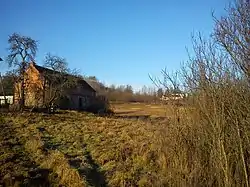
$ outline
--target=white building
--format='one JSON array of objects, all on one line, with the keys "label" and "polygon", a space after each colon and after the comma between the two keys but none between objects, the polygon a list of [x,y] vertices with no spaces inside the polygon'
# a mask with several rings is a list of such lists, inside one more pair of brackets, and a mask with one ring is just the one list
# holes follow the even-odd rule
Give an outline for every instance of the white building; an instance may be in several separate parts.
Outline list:
[{"label": "white building", "polygon": [[0,96],[0,103],[1,105],[5,103],[5,97],[7,101],[7,103],[12,104],[13,104],[13,96],[7,96],[3,97],[5,96]]},{"label": "white building", "polygon": [[187,94],[181,93],[180,94],[176,94],[166,95],[168,96],[164,95],[160,98],[160,99],[164,101],[175,100],[181,100],[188,96]]}]

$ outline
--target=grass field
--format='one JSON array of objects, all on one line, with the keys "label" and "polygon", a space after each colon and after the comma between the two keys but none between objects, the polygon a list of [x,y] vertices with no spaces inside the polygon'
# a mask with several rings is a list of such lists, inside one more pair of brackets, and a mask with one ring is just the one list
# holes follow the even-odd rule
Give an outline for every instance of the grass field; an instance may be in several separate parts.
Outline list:
[{"label": "grass field", "polygon": [[164,178],[164,172],[162,164],[162,153],[161,155],[158,141],[161,130],[167,124],[159,121],[141,120],[132,116],[165,117],[165,109],[157,105],[127,104],[118,104],[113,106],[116,112],[116,117],[109,118],[105,117],[98,117],[91,114],[75,112],[71,111],[53,115],[33,114],[27,113],[15,115],[9,114],[1,117],[0,146],[1,146],[0,161],[0,184],[4,184],[7,186],[20,186],[24,185],[29,186],[89,186],[161,186],[168,183]]},{"label": "grass field", "polygon": [[[240,126],[246,130],[241,132],[236,129],[237,125],[232,124],[232,119],[238,117],[237,113],[227,121],[220,123],[221,118],[217,116],[218,112],[214,113],[206,103],[206,113],[196,108],[139,104],[116,104],[111,107],[116,111],[115,115],[103,117],[88,113],[69,111],[61,111],[61,113],[51,115],[39,113],[3,114],[0,117],[0,186],[67,186],[71,187],[92,186],[120,186],[124,187],[133,186],[247,186],[248,182],[249,160],[249,123],[245,121]],[[227,124],[223,130],[219,129],[221,124]]]},{"label": "grass field", "polygon": [[114,104],[112,105],[117,115],[122,116],[141,116],[145,115],[153,117],[165,117],[167,112],[165,107],[163,105],[155,104],[134,103],[133,103],[125,103],[121,104]]},{"label": "grass field", "polygon": [[176,109],[178,108],[179,111],[183,111],[181,110],[185,108],[183,107],[175,107],[174,109],[171,105],[155,104],[135,103],[123,103],[121,104],[113,104],[112,106],[116,114],[116,116],[134,117],[138,116],[138,117],[142,116],[146,116],[152,118],[161,118],[172,117],[174,114],[175,116]]}]

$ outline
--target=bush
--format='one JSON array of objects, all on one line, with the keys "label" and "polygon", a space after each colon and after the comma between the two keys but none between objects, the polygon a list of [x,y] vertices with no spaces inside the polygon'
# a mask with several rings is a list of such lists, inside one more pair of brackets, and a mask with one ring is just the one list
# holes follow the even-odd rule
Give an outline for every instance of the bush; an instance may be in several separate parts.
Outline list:
[{"label": "bush", "polygon": [[96,114],[112,114],[114,113],[112,109],[111,108],[109,101],[106,99],[96,99],[96,101],[85,109],[88,113],[89,112]]},{"label": "bush", "polygon": [[194,46],[193,47],[195,55],[191,57],[189,63],[184,67],[179,80],[184,80],[184,85],[191,95],[188,102],[189,105],[184,109],[176,106],[171,106],[176,110],[175,115],[163,132],[159,142],[162,153],[161,160],[165,173],[164,178],[170,186],[249,186],[250,174],[250,91],[249,82],[250,84],[249,50],[249,34],[241,31],[249,31],[249,21],[250,15],[249,6],[243,1],[236,1],[236,5],[228,10],[228,16],[216,21],[215,31],[212,38],[208,40],[203,39],[200,35],[193,39]]}]

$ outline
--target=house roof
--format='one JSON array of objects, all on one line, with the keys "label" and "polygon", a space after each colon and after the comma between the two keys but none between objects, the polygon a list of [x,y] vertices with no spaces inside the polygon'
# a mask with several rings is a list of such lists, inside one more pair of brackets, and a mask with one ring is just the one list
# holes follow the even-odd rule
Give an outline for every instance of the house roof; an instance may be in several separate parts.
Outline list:
[{"label": "house roof", "polygon": [[34,67],[41,73],[47,72],[48,73],[60,73],[60,72],[52,70],[51,69],[40,66],[34,63]]},{"label": "house roof", "polygon": [[[56,71],[45,67],[40,66],[33,62],[33,66],[41,73],[58,74],[56,73],[60,74],[61,72]],[[65,74],[65,75],[78,79],[78,83],[79,83],[85,86],[95,92],[96,92],[96,89],[90,85],[87,81],[80,77],[70,74]]]},{"label": "house roof", "polygon": [[87,78],[83,79],[92,87],[98,92],[101,93],[105,91],[106,89],[107,91],[107,87],[106,87],[102,84],[99,82],[98,81]]}]

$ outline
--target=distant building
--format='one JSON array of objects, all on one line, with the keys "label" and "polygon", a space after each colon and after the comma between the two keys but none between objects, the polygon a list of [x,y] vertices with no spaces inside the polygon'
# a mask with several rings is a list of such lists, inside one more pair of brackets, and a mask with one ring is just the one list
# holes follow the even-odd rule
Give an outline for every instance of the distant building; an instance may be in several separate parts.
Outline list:
[{"label": "distant building", "polygon": [[175,94],[163,95],[162,96],[160,99],[160,100],[165,101],[177,100],[181,100],[185,98],[186,96],[187,98],[187,94],[181,93],[177,93],[179,94]]},{"label": "distant building", "polygon": [[[48,79],[44,76],[47,72],[53,75],[56,73],[60,73],[44,67],[39,66],[32,62],[29,66],[26,71],[28,83],[25,87],[25,106],[32,107],[38,107],[43,105],[45,99],[49,93],[46,92],[45,89],[49,80],[45,80]],[[78,110],[85,109],[89,106],[98,101],[96,90],[91,86],[82,78],[71,75],[68,76],[75,78],[77,82],[75,86],[69,89],[65,90],[65,95],[62,102],[58,102],[59,108],[68,109],[74,109]],[[16,83],[14,91],[14,102],[17,103],[20,101],[21,97],[20,88],[21,84],[20,83]]]},{"label": "distant building", "polygon": [[1,105],[5,104],[5,100],[6,98],[6,102],[9,104],[13,104],[13,96],[7,95],[9,96],[0,96],[0,103]]}]

